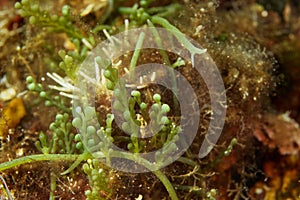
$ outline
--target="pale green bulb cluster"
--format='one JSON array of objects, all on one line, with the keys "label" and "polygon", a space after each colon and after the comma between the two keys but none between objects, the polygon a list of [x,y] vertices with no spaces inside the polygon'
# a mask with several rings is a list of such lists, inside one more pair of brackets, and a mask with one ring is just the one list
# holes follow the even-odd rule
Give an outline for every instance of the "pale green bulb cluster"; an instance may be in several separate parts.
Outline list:
[{"label": "pale green bulb cluster", "polygon": [[[52,137],[50,140],[47,135],[45,133],[41,132],[39,136],[39,139],[35,144],[38,149],[45,154],[53,154],[57,153],[64,154],[72,154],[76,152],[76,148],[79,141],[75,141],[75,136],[72,131],[72,125],[70,121],[70,117],[69,114],[66,113],[62,114],[57,114],[54,122],[50,124],[49,129],[53,132]],[[77,148],[78,149],[77,151],[81,152],[84,150],[81,148]]]},{"label": "pale green bulb cluster", "polygon": [[46,91],[45,91],[42,85],[42,84],[36,82],[32,76],[28,76],[26,79],[26,82],[28,90],[35,92],[37,92],[41,98],[45,101],[45,106],[50,107],[50,106],[54,106],[58,108],[64,112],[70,112],[70,108],[68,108],[65,104],[64,99],[60,97],[62,96],[49,94],[52,92]]},{"label": "pale green bulb cluster", "polygon": [[90,189],[86,190],[85,193],[87,200],[104,200],[108,198],[109,197],[104,194],[110,194],[111,191],[109,190],[108,186],[109,178],[108,180],[107,175],[105,172],[101,167],[101,163],[96,159],[88,159],[86,163],[83,164],[83,169],[85,173],[88,176]]}]

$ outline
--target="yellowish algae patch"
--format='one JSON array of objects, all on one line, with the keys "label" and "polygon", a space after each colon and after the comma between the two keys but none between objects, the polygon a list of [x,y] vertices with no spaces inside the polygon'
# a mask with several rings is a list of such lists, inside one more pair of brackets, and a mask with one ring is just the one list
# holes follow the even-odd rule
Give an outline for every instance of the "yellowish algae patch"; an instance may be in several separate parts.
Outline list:
[{"label": "yellowish algae patch", "polygon": [[11,100],[6,107],[4,107],[2,114],[0,118],[0,136],[3,136],[7,134],[9,128],[13,128],[17,126],[22,118],[25,116],[26,112],[23,102],[24,101],[20,98],[16,98],[12,100]]}]

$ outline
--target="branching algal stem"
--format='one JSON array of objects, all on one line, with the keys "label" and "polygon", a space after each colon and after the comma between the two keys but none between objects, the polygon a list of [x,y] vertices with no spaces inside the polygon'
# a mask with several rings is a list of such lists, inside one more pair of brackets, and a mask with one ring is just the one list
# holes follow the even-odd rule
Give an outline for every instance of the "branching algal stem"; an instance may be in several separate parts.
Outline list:
[{"label": "branching algal stem", "polygon": [[166,188],[172,200],[178,200],[178,199],[177,195],[173,186],[169,180],[166,176],[167,175],[163,174],[160,170],[155,171],[153,172],[160,180]]},{"label": "branching algal stem", "polygon": [[152,20],[147,20],[148,26],[152,28],[153,29],[151,29],[154,36],[154,38],[157,44],[163,59],[166,65],[171,66],[171,64],[169,60],[169,58],[164,48],[163,49],[163,45],[159,34],[155,27],[151,21]]},{"label": "branching algal stem", "polygon": [[80,154],[75,161],[67,170],[62,173],[61,174],[61,175],[65,175],[69,173],[75,169],[81,162],[88,159],[88,158],[92,158],[91,154],[87,152],[83,152],[85,153]]},{"label": "branching algal stem", "polygon": [[[151,21],[152,20],[147,20],[148,26],[152,28],[153,29],[151,29],[154,36],[154,37],[159,49],[160,49],[160,52],[164,61],[167,66],[171,67],[171,64],[167,54],[164,48],[160,37],[158,32]],[[176,113],[179,107],[176,96],[178,92],[177,87],[176,79],[175,74],[173,70],[168,68],[168,72],[171,76],[172,82],[173,98],[174,107],[176,111]]]},{"label": "branching algal stem", "polygon": [[137,61],[141,50],[141,46],[142,47],[145,35],[145,33],[141,32],[143,33],[140,33],[135,49],[135,50],[132,57],[130,64],[130,78],[133,79],[134,75],[134,70],[136,66]]},{"label": "branching algal stem", "polygon": [[[3,163],[0,164],[0,172],[23,164],[31,163],[41,161],[78,161],[73,163],[73,165],[66,171],[62,173],[66,175],[70,171],[76,167],[71,167],[74,166],[78,166],[78,165],[81,161],[91,159],[93,158],[91,154],[87,153],[83,153],[83,154],[76,155],[64,154],[43,154],[31,155],[15,159],[11,161]],[[110,157],[115,157],[128,159],[136,162],[144,166],[150,170],[151,172],[153,169],[153,165],[147,161],[147,160],[130,153],[122,152],[118,151],[114,151],[110,153]],[[159,170],[155,170],[157,171],[153,171],[153,172],[157,177],[164,185],[168,192],[172,200],[178,200],[178,198],[174,188],[171,183],[168,179],[165,174],[164,174]],[[103,158],[105,157],[104,155]]]},{"label": "branching algal stem", "polygon": [[157,16],[152,16],[150,20],[155,24],[158,24],[169,30],[182,44],[191,54],[192,67],[193,66],[194,68],[194,55],[197,54],[202,54],[206,52],[206,49],[201,49],[194,46],[185,36],[181,31],[171,24],[165,19],[161,17]]},{"label": "branching algal stem", "polygon": [[172,184],[164,173],[159,170],[157,170],[153,171],[153,164],[151,163],[147,160],[142,158],[137,155],[131,153],[116,151],[112,151],[110,154],[111,157],[125,158],[126,159],[131,160],[145,167],[154,173],[156,176],[163,184],[167,190],[171,199],[174,200],[178,200],[178,198],[174,188]]},{"label": "branching algal stem", "polygon": [[15,167],[25,164],[30,163],[41,161],[73,161],[77,159],[80,155],[61,154],[38,154],[36,155],[31,155],[19,158],[3,163],[0,164],[0,171],[1,171]]}]

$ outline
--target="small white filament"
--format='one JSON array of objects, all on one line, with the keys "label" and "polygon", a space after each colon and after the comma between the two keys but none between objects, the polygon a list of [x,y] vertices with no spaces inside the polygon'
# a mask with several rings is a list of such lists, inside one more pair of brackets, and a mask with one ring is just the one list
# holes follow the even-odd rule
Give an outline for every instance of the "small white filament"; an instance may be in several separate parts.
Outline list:
[{"label": "small white filament", "polygon": [[101,81],[100,80],[100,73],[99,75],[100,71],[99,73],[100,69],[99,71],[99,66],[96,60],[96,57],[94,60],[95,71],[96,79],[97,82]]},{"label": "small white filament", "polygon": [[141,75],[139,78],[140,84],[143,84],[143,77]]},{"label": "small white filament", "polygon": [[125,31],[127,34],[129,27],[129,20],[127,19],[124,20],[125,27]]},{"label": "small white filament", "polygon": [[75,95],[63,92],[58,93],[62,96],[64,96],[71,99],[79,99],[79,97]]},{"label": "small white filament", "polygon": [[103,32],[104,34],[111,43],[113,43],[113,40],[109,33],[108,33],[106,29],[103,29]]},{"label": "small white filament", "polygon": [[155,80],[156,76],[156,72],[153,72],[150,78],[151,82],[153,82]]},{"label": "small white filament", "polygon": [[83,38],[82,40],[83,44],[89,48],[91,51],[93,48],[93,46],[85,39],[87,38]]},{"label": "small white filament", "polygon": [[86,79],[86,80],[95,85],[98,86],[99,84],[96,80],[91,78],[87,75],[81,71],[78,73]]},{"label": "small white filament", "polygon": [[68,82],[63,78],[57,74],[56,73],[52,73],[52,74],[48,72],[46,73],[48,77],[49,77],[62,86],[67,89],[69,90],[67,91],[75,91],[76,89],[76,87],[75,87],[71,84]]}]

